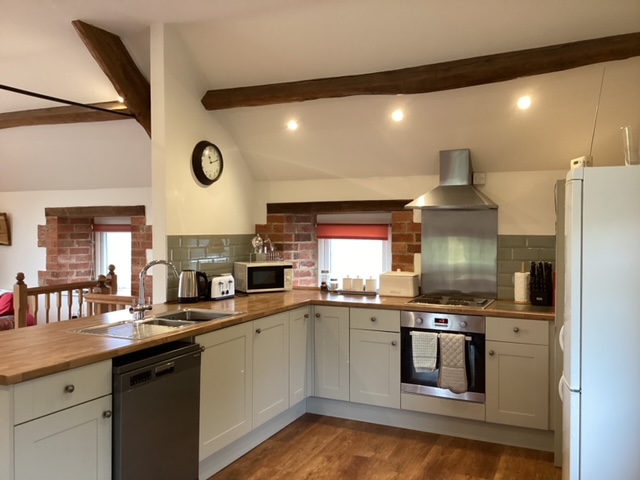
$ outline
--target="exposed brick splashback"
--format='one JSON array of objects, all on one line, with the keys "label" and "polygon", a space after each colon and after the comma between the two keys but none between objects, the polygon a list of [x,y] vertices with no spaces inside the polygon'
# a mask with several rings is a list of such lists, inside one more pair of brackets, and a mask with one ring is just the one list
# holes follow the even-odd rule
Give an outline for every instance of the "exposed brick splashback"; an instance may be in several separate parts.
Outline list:
[{"label": "exposed brick splashback", "polygon": [[413,211],[396,211],[392,213],[392,270],[414,271],[414,254],[421,252],[421,224],[413,222]]},{"label": "exposed brick splashback", "polygon": [[294,273],[294,286],[317,286],[318,273],[317,269],[318,253],[318,243],[315,229],[317,215],[267,214],[267,224],[256,225],[256,232],[265,240],[269,237],[277,251],[282,252],[283,259],[293,263]]},{"label": "exposed brick splashback", "polygon": [[[267,214],[267,224],[256,225],[256,233],[260,234],[264,239],[269,238],[273,243],[276,250],[282,252],[284,260],[292,261],[294,265],[294,286],[318,287],[318,243],[316,235],[316,215],[282,214]],[[421,225],[413,222],[413,213],[409,211],[394,211],[392,215],[392,270],[401,269],[405,271],[414,271],[413,254],[420,252],[421,244]]]}]

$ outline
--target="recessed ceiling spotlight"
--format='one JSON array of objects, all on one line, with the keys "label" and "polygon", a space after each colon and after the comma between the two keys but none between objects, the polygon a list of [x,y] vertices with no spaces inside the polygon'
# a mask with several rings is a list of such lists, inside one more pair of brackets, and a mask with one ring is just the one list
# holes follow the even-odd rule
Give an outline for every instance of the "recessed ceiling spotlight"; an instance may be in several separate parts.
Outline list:
[{"label": "recessed ceiling spotlight", "polygon": [[402,121],[404,117],[404,114],[402,110],[400,109],[396,109],[396,110],[392,112],[391,117],[393,121],[398,122]]},{"label": "recessed ceiling spotlight", "polygon": [[295,120],[290,120],[287,124],[287,128],[292,131],[293,131],[297,130],[298,126],[299,126],[297,121]]},{"label": "recessed ceiling spotlight", "polygon": [[528,109],[531,105],[532,101],[530,96],[526,95],[527,96],[523,96],[518,99],[517,104],[518,108],[524,110]]}]

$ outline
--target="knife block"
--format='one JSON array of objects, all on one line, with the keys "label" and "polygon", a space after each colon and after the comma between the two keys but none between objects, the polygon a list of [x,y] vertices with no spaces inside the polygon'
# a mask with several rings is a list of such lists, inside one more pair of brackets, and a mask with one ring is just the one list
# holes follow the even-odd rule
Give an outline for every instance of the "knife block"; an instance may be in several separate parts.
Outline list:
[{"label": "knife block", "polygon": [[531,290],[530,295],[530,301],[532,305],[545,306],[552,306],[552,292],[548,290]]}]

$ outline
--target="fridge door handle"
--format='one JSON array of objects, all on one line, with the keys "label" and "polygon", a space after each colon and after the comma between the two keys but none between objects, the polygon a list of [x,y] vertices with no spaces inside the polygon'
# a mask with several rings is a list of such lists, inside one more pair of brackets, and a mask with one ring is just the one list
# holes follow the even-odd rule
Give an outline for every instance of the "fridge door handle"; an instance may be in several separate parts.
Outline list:
[{"label": "fridge door handle", "polygon": [[564,331],[565,325],[563,324],[560,330],[558,338],[560,348],[564,353]]},{"label": "fridge door handle", "polygon": [[559,381],[558,386],[558,391],[561,402],[564,402],[563,390],[564,376],[562,375]]}]

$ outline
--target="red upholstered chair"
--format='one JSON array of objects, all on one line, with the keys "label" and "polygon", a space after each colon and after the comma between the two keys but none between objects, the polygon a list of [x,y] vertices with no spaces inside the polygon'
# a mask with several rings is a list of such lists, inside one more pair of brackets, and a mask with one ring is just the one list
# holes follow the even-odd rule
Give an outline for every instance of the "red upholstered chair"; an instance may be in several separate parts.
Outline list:
[{"label": "red upholstered chair", "polygon": [[[14,318],[13,297],[13,293],[7,293],[0,295],[0,330],[8,330],[14,328]],[[37,324],[35,317],[31,313],[27,312],[27,325],[30,326]]]}]

